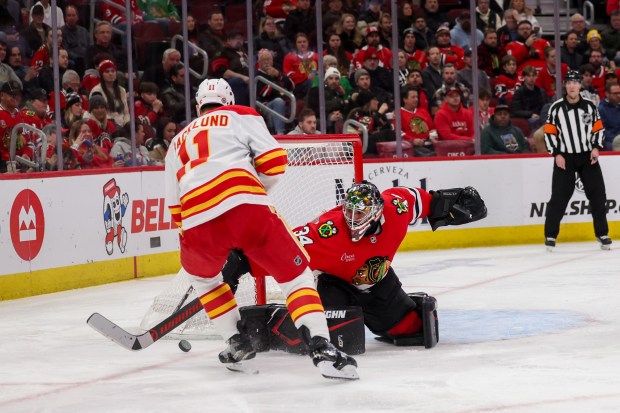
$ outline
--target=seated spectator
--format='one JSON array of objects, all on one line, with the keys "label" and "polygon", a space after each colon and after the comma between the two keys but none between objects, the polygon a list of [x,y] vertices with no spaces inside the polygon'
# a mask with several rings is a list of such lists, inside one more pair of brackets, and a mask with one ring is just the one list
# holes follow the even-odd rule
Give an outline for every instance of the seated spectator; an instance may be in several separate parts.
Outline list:
[{"label": "seated spectator", "polygon": [[42,5],[37,4],[32,8],[31,15],[31,21],[28,26],[23,29],[20,33],[20,48],[24,56],[30,59],[36,51],[45,43],[47,32],[51,27],[43,22],[44,16],[44,10]]},{"label": "seated spectator", "polygon": [[572,70],[578,70],[580,66],[584,63],[584,54],[578,51],[579,39],[577,33],[573,31],[569,31],[565,36],[564,43],[561,49],[561,62],[566,65]]},{"label": "seated spectator", "polygon": [[494,78],[500,74],[501,68],[501,63],[502,59],[505,54],[503,47],[500,47],[498,43],[498,33],[494,30],[490,29],[485,32],[483,42],[477,47],[478,57],[478,67],[483,70],[490,78]]},{"label": "seated spectator", "polygon": [[[469,47],[471,50],[471,37],[472,31],[470,11],[465,11],[457,18],[456,23],[452,29],[450,30],[451,44],[462,48]],[[477,32],[477,42],[476,47],[480,45],[484,36],[482,31],[478,27]]]},{"label": "seated spectator", "polygon": [[441,63],[444,65],[452,63],[456,68],[458,70],[462,69],[465,65],[464,58],[464,50],[460,47],[451,43],[451,36],[449,27],[446,25],[442,25],[437,29],[436,36],[436,45],[439,49],[441,54]]},{"label": "seated spectator", "polygon": [[583,98],[588,99],[594,102],[597,107],[598,107],[601,101],[600,97],[598,93],[594,88],[592,84],[593,78],[595,71],[594,67],[590,64],[585,64],[580,67],[579,71],[582,75],[582,82],[580,94]]},{"label": "seated spectator", "polygon": [[[294,88],[293,82],[273,65],[273,52],[263,48],[258,55],[258,67],[257,76],[261,76],[283,88],[291,92]],[[277,113],[286,118],[286,102],[283,94],[266,83],[262,82],[258,82],[256,86],[256,100],[264,104]],[[269,128],[277,134],[284,134],[286,126],[285,122],[276,116],[269,114],[265,114]]]},{"label": "seated spectator", "polygon": [[517,61],[515,57],[511,55],[505,55],[502,60],[502,73],[496,78],[494,96],[499,99],[501,103],[506,103],[511,101],[516,90],[521,86],[521,80],[517,74]]},{"label": "seated spectator", "polygon": [[426,156],[431,156],[433,145],[431,138],[431,131],[436,138],[435,126],[429,112],[426,109],[419,107],[419,89],[414,86],[406,85],[401,89],[401,129],[403,138],[411,142],[414,147],[414,151],[417,156],[422,156],[422,150],[415,151],[415,149],[426,148]]},{"label": "seated spectator", "polygon": [[[47,112],[48,106],[48,97],[47,92],[43,89],[37,89],[30,93],[31,98],[27,101],[25,106],[21,111],[23,122],[28,124],[40,130],[53,121]],[[30,159],[34,159],[31,156]]]},{"label": "seated spectator", "polygon": [[285,75],[289,77],[295,84],[294,93],[297,98],[304,99],[307,94],[317,73],[318,63],[318,58],[317,54],[309,49],[309,44],[307,35],[303,33],[298,33],[295,37],[295,52],[288,53],[284,59],[283,68]]},{"label": "seated spectator", "polygon": [[259,27],[259,34],[254,40],[254,50],[259,51],[265,49],[272,51],[273,55],[274,67],[281,71],[283,67],[283,61],[288,49],[285,37],[281,34],[277,26],[273,17],[267,16],[261,20]]},{"label": "seated spectator", "polygon": [[65,25],[61,27],[62,35],[62,47],[67,50],[69,56],[70,66],[79,73],[83,73],[86,68],[86,61],[88,48],[92,45],[93,41],[88,30],[79,24],[79,13],[76,5],[68,4],[65,9]]},{"label": "seated spectator", "polygon": [[588,47],[587,35],[589,30],[588,29],[588,25],[586,21],[584,16],[578,13],[576,13],[571,16],[571,29],[577,36],[578,39],[577,52],[584,55]]},{"label": "seated spectator", "polygon": [[[58,170],[58,163],[56,146],[58,145],[56,126],[53,122],[43,128],[42,131],[45,135],[47,139],[47,150],[45,158],[45,165],[44,169],[48,171],[54,171]],[[67,170],[80,169],[76,158],[68,142],[68,140],[63,138],[61,143],[62,147],[63,162],[63,170]]]},{"label": "seated spectator", "polygon": [[114,133],[113,144],[110,150],[110,157],[115,160],[114,166],[143,166],[154,165],[155,161],[151,159],[148,149],[144,145],[145,132],[144,131],[144,125],[140,123],[135,123],[135,147],[136,157],[134,162],[132,149],[131,132],[131,123],[128,122],[120,129]]},{"label": "seated spectator", "polygon": [[379,60],[379,66],[389,69],[392,69],[392,52],[387,48],[383,47],[380,43],[380,36],[378,27],[374,25],[369,25],[366,30],[366,45],[361,48],[353,57],[353,65],[356,70],[364,66],[364,62],[368,53],[368,49],[370,48]]},{"label": "seated spectator", "polygon": [[606,96],[599,106],[599,113],[605,129],[604,132],[604,141],[603,143],[605,150],[616,150],[612,147],[617,136],[620,136],[620,85],[609,83],[605,87]]},{"label": "seated spectator", "polygon": [[[62,80],[60,94],[60,107],[63,111],[66,107],[66,99],[69,93],[75,93],[80,98],[82,106],[84,110],[88,110],[88,99],[85,98],[86,93],[81,89],[81,84],[80,77],[76,71],[70,69],[65,71],[62,76]],[[55,96],[54,91],[49,92],[50,102],[55,102]],[[54,108],[52,107],[49,109],[53,112]]]},{"label": "seated spectator", "polygon": [[473,117],[471,111],[465,108],[461,104],[461,89],[454,87],[449,90],[441,107],[435,116],[434,120],[440,140],[460,140],[473,141],[474,135]]},{"label": "seated spectator", "polygon": [[17,82],[22,88],[23,86],[21,80],[12,68],[6,63],[4,63],[6,59],[8,50],[8,46],[6,42],[0,40],[0,84],[4,83],[11,80]]},{"label": "seated spectator", "polygon": [[[21,101],[22,90],[20,85],[15,81],[8,81],[0,85],[0,173],[7,173],[7,166],[6,162],[9,161],[9,157],[11,141],[11,133],[15,125],[20,124],[23,120],[19,108]],[[22,156],[26,142],[23,138],[16,140],[16,154]]]},{"label": "seated spectator", "polygon": [[385,91],[386,92],[391,94],[394,89],[392,72],[384,67],[381,67],[377,50],[373,47],[368,47],[365,51],[365,55],[363,58],[363,67],[368,73],[371,79],[372,85]]},{"label": "seated spectator", "polygon": [[415,69],[423,70],[427,64],[427,58],[424,49],[417,49],[415,34],[413,28],[409,28],[404,30],[403,35],[403,51],[405,59],[405,66],[408,71]]},{"label": "seated spectator", "polygon": [[[324,91],[325,115],[327,119],[326,126],[327,133],[338,133],[338,128],[341,132],[341,125],[344,120],[345,113],[344,112],[348,102],[345,100],[345,91],[340,85],[340,73],[337,69],[332,67],[327,69],[324,78]],[[316,113],[320,113],[319,100],[319,87],[311,87],[308,97],[308,107]]]},{"label": "seated spectator", "polygon": [[65,105],[64,114],[62,117],[62,125],[63,129],[71,130],[74,122],[78,121],[83,119],[85,111],[82,105],[81,96],[74,92],[71,92],[66,95],[65,100]]},{"label": "seated spectator", "polygon": [[497,32],[498,40],[498,44],[503,50],[509,44],[514,41],[516,41],[519,35],[517,29],[517,25],[519,21],[519,14],[516,10],[512,9],[506,9],[504,12],[504,20],[503,25],[499,28]]},{"label": "seated spectator", "polygon": [[519,21],[528,21],[532,27],[538,27],[539,29],[538,33],[542,37],[542,28],[536,17],[534,15],[534,10],[526,5],[524,0],[511,0],[508,7],[515,10],[519,15]]},{"label": "seated spectator", "polygon": [[490,122],[490,117],[494,112],[495,108],[491,106],[491,99],[492,95],[490,91],[486,89],[479,89],[478,99],[479,119],[479,126],[481,130],[485,128]]},{"label": "seated spectator", "polygon": [[[607,58],[611,61],[616,61],[616,58],[620,58],[620,10],[615,9],[610,15],[610,24],[601,31],[602,43],[603,46],[607,52]],[[620,66],[617,62],[615,66]]]},{"label": "seated spectator", "polygon": [[541,126],[546,120],[539,117],[543,106],[549,100],[547,94],[544,89],[538,86],[537,78],[539,75],[534,67],[527,66],[522,70],[523,80],[522,86],[515,92],[512,102],[512,114],[514,117],[527,119],[532,131]]},{"label": "seated spectator", "polygon": [[307,39],[316,37],[316,28],[315,13],[311,6],[310,0],[297,0],[297,7],[289,13],[285,20],[283,32],[291,44],[296,44],[297,37],[298,33],[304,33],[307,37]]},{"label": "seated spectator", "polygon": [[148,126],[153,126],[157,124],[158,118],[163,114],[163,103],[158,98],[159,89],[155,83],[149,82],[142,82],[139,87],[138,91],[139,93],[139,97],[135,98],[134,103],[136,121],[141,124]]},{"label": "seated spectator", "polygon": [[353,14],[345,13],[341,16],[340,23],[340,33],[343,48],[349,53],[353,55],[360,49],[363,43],[364,39],[357,27],[357,19]]},{"label": "seated spectator", "polygon": [[533,136],[534,141],[535,145],[536,153],[543,153],[548,154],[547,148],[545,142],[545,134],[544,130],[549,110],[553,102],[548,102],[550,103],[545,104],[542,109],[540,115],[541,119],[545,121],[541,127],[534,131]]},{"label": "seated spectator", "polygon": [[[428,66],[422,70],[423,86],[425,92],[431,101],[435,93],[443,84],[441,54],[440,50],[437,46],[432,46],[427,50],[428,62]],[[429,106],[431,103],[429,100]]]},{"label": "seated spectator", "polygon": [[186,120],[185,105],[185,90],[184,86],[185,78],[185,69],[183,63],[179,63],[170,70],[170,86],[162,91],[160,97],[163,104],[165,116],[172,118],[177,124],[185,124]]},{"label": "seated spectator", "polygon": [[19,79],[22,89],[28,88],[36,79],[42,67],[32,66],[26,66],[22,64],[22,53],[20,47],[15,45],[7,47],[7,56],[5,59],[6,64],[11,68]]},{"label": "seated spectator", "polygon": [[431,30],[427,25],[426,20],[423,14],[418,14],[415,18],[413,27],[414,31],[415,41],[415,45],[416,49],[421,50],[428,50],[431,46],[435,44],[435,31]]},{"label": "seated spectator", "polygon": [[329,32],[327,35],[327,45],[323,52],[323,56],[328,55],[334,56],[337,60],[337,67],[342,77],[347,77],[351,74],[349,71],[351,67],[353,57],[351,53],[347,52],[344,48],[342,44],[341,39],[339,34],[335,32]]},{"label": "seated spectator", "polygon": [[603,59],[603,65],[607,67],[608,66],[615,67],[615,64],[613,60],[611,61],[607,58],[607,54],[606,50],[602,46],[601,36],[598,31],[593,29],[589,31],[586,38],[588,46],[584,54],[587,58],[593,51],[600,51],[602,55]]},{"label": "seated spectator", "polygon": [[99,64],[98,70],[101,77],[101,83],[93,88],[90,93],[89,97],[99,94],[102,95],[107,105],[109,118],[118,125],[126,124],[129,119],[129,112],[127,94],[126,90],[119,84],[117,76],[117,68],[114,62],[110,60],[105,60]]},{"label": "seated spectator", "polygon": [[206,51],[210,58],[219,54],[223,51],[226,38],[226,34],[224,31],[225,20],[222,12],[218,10],[214,10],[207,15],[207,27],[201,30],[201,34],[199,35],[197,43],[200,48]]},{"label": "seated spectator", "polygon": [[93,135],[88,122],[84,120],[74,122],[69,134],[69,141],[72,149],[81,169],[101,168],[110,167],[112,164],[112,160],[108,154],[101,146],[94,142]]},{"label": "seated spectator", "polygon": [[92,135],[95,142],[108,154],[112,144],[111,136],[117,129],[115,123],[108,119],[108,107],[105,98],[101,95],[96,94],[89,99],[89,111],[84,114],[84,118],[88,123]]},{"label": "seated spectator", "polygon": [[212,76],[222,78],[226,80],[230,86],[235,96],[235,100],[236,104],[245,106],[249,105],[249,70],[248,66],[249,60],[247,53],[244,47],[244,36],[239,30],[231,30],[227,32],[226,41],[221,54],[210,57],[210,65]]},{"label": "seated spectator", "polygon": [[591,52],[588,62],[594,69],[594,74],[592,77],[592,85],[599,94],[599,96],[602,100],[605,96],[605,88],[606,78],[608,73],[608,69],[603,65],[603,56],[601,52],[597,50]]},{"label": "seated spectator", "polygon": [[[370,91],[362,91],[354,100],[356,107],[350,111],[346,119],[351,119],[364,125],[368,132],[368,142],[365,154],[377,154],[376,142],[395,141],[395,135],[391,122],[387,119],[386,114],[388,111],[388,106],[384,103],[380,105],[378,100]],[[356,133],[360,134],[363,132],[352,126],[349,131],[344,131],[347,133]]]},{"label": "seated spectator", "polygon": [[379,26],[380,42],[381,45],[391,51],[393,45],[392,36],[392,21],[391,16],[388,12],[383,12],[380,18],[378,28]]},{"label": "seated spectator", "polygon": [[[50,61],[53,55],[53,32],[50,27],[50,29],[45,29],[45,41],[41,46],[33,55],[31,59],[31,64],[39,66],[47,67],[51,66]],[[61,45],[62,43],[62,31],[59,29],[57,29],[58,40],[58,44]]]},{"label": "seated spectator", "polygon": [[466,47],[464,57],[465,67],[458,71],[457,77],[457,81],[463,84],[469,91],[473,90],[473,75],[475,71],[478,77],[478,85],[479,89],[490,89],[490,81],[489,77],[484,70],[478,70],[478,67],[474,72],[472,65],[472,50],[468,47]]},{"label": "seated spectator", "polygon": [[170,0],[138,0],[138,4],[142,12],[145,21],[157,22],[162,28],[165,34],[169,34],[169,23],[180,21],[180,17],[177,9],[174,3]]},{"label": "seated spectator", "polygon": [[444,13],[439,11],[439,0],[427,0],[423,2],[423,11],[425,20],[427,25],[434,34],[442,24],[449,22],[449,17]]},{"label": "seated spectator", "polygon": [[378,99],[380,106],[381,106],[385,103],[389,110],[394,104],[392,95],[383,89],[375,87],[372,83],[371,78],[367,70],[362,68],[356,71],[353,78],[356,86],[349,102],[349,106],[347,109],[347,113],[351,111],[351,109],[360,105],[354,102],[357,95],[367,91]]},{"label": "seated spectator", "polygon": [[[46,90],[48,94],[54,91],[54,73],[53,62],[54,60],[51,56],[49,60],[50,63],[42,68],[38,77],[38,86]],[[69,61],[68,52],[61,48],[58,52],[58,59],[59,75],[61,79],[64,75],[68,67]]]},{"label": "seated spectator", "polygon": [[[34,21],[32,15],[35,6],[40,5],[42,6],[44,14],[43,22],[51,27],[52,25],[52,8],[50,0],[40,0],[35,3],[31,10],[30,22]],[[56,6],[57,27],[59,28],[65,25],[63,13],[60,7]]]},{"label": "seated spectator", "polygon": [[455,66],[452,64],[445,64],[442,70],[442,78],[443,82],[441,87],[435,92],[431,105],[431,114],[435,115],[443,103],[448,93],[451,89],[456,88],[461,91],[461,98],[460,103],[465,107],[469,107],[471,98],[471,90],[461,83],[457,81],[457,72]]},{"label": "seated spectator", "polygon": [[499,30],[502,24],[501,22],[502,20],[500,15],[490,8],[490,0],[478,0],[476,10],[476,18],[477,26],[482,32],[486,32],[488,30]]},{"label": "seated spectator", "polygon": [[171,142],[177,133],[177,125],[171,118],[163,117],[158,120],[156,127],[156,134],[155,138],[148,140],[145,145],[149,151],[150,158],[157,164],[163,165],[165,162],[165,157]]},{"label": "seated spectator", "polygon": [[317,125],[315,112],[311,109],[305,108],[299,112],[298,117],[298,124],[293,130],[288,133],[288,135],[307,135],[320,134],[316,127]]},{"label": "seated spectator", "polygon": [[149,67],[145,70],[141,79],[142,82],[151,82],[156,84],[161,91],[170,86],[168,82],[171,68],[178,64],[181,60],[181,53],[177,50],[173,48],[169,48],[164,51],[161,62]]},{"label": "seated spectator", "polygon": [[426,110],[430,110],[429,106],[429,102],[425,91],[423,88],[423,84],[422,71],[414,69],[407,75],[407,85],[415,86],[418,90],[418,94],[419,102],[418,107],[422,108]]},{"label": "seated spectator", "polygon": [[369,25],[372,23],[378,23],[381,15],[382,0],[369,0],[367,4],[366,10],[362,11],[359,16],[359,21],[365,21]]},{"label": "seated spectator", "polygon": [[[109,0],[115,5],[105,2],[101,3],[101,13],[104,19],[112,24],[113,27],[124,32],[127,30],[126,11],[126,1],[122,0]],[[143,14],[136,2],[136,0],[130,0],[130,19],[132,25],[143,21],[144,19]],[[121,34],[121,44],[126,44],[126,36]]]},{"label": "seated spectator", "polygon": [[109,60],[113,60],[119,71],[123,72],[127,72],[127,59],[126,54],[123,48],[119,47],[112,42],[112,27],[110,22],[104,21],[100,21],[96,23],[94,31],[94,44],[89,47],[87,53],[86,68],[98,68],[98,55],[107,55]]},{"label": "seated spectator", "polygon": [[510,119],[510,108],[506,105],[498,105],[495,109],[494,113],[491,117],[490,124],[484,128],[481,134],[481,154],[505,154],[530,153],[529,143],[524,137],[522,131],[518,128],[512,125]]},{"label": "seated spectator", "polygon": [[397,32],[402,34],[404,30],[413,27],[415,17],[412,4],[408,1],[404,1],[400,3],[397,14]]},{"label": "seated spectator", "polygon": [[544,48],[550,46],[550,43],[546,40],[540,37],[540,33],[533,32],[531,23],[527,20],[523,20],[518,23],[518,36],[516,40],[510,43],[505,46],[506,53],[515,57],[517,61],[517,66],[521,68],[527,65],[531,65],[535,67],[542,67],[544,60]]},{"label": "seated spectator", "polygon": [[[550,46],[545,48],[544,52],[545,54],[545,64],[538,72],[538,76],[536,82],[537,85],[545,91],[548,97],[553,97],[556,93],[556,58],[555,60],[556,53],[553,47]],[[561,64],[561,81],[563,82],[564,77],[570,68],[565,64]]]},{"label": "seated spectator", "polygon": [[[340,85],[345,93],[345,99],[349,101],[352,91],[353,93],[353,88],[350,83],[349,78],[346,77],[339,71],[341,73],[340,80]],[[338,62],[335,56],[329,55],[323,55],[323,67],[325,71],[332,67],[338,70]],[[321,79],[317,75],[313,82],[312,87],[317,87]]]}]

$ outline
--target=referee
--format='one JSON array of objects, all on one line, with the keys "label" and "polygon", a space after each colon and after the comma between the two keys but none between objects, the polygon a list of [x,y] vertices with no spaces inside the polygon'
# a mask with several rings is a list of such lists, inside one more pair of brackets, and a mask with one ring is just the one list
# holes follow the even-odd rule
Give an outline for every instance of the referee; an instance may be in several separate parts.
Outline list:
[{"label": "referee", "polygon": [[596,237],[604,250],[609,250],[612,241],[608,236],[608,225],[606,215],[606,194],[604,181],[599,162],[599,150],[603,150],[603,134],[604,128],[596,105],[591,101],[580,97],[580,90],[582,77],[579,72],[572,70],[565,75],[566,96],[553,103],[549,110],[547,122],[544,128],[546,148],[554,158],[551,198],[547,207],[544,231],[547,250],[553,251],[560,228],[560,224],[575,188],[577,172],[581,178],[586,196],[590,203]]}]

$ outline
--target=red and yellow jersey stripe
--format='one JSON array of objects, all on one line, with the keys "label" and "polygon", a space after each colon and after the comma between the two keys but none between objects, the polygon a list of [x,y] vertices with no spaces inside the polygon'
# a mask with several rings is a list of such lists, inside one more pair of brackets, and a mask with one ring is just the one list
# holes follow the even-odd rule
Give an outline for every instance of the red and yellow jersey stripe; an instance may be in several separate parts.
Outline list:
[{"label": "red and yellow jersey stripe", "polygon": [[200,297],[200,301],[208,315],[210,319],[214,319],[223,315],[237,307],[237,304],[234,296],[228,284],[224,283]]},{"label": "red and yellow jersey stripe", "polygon": [[278,148],[264,153],[254,159],[254,165],[257,172],[270,176],[282,174],[284,173],[287,165],[287,155],[285,150],[281,148]]},{"label": "red and yellow jersey stripe", "polygon": [[202,185],[185,194],[181,199],[181,217],[183,220],[211,209],[228,199],[240,194],[268,195],[260,180],[248,171],[244,169],[239,168],[228,170]]}]

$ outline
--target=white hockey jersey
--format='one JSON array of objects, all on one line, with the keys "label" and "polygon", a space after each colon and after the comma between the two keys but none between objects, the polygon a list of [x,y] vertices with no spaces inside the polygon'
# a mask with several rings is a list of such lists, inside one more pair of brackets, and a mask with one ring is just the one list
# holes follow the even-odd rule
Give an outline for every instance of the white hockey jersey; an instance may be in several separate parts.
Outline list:
[{"label": "white hockey jersey", "polygon": [[196,119],[181,131],[171,142],[165,161],[166,199],[173,221],[183,229],[188,229],[208,221],[241,204],[272,205],[264,184],[259,177],[264,174],[273,184],[273,179],[284,173],[287,163],[287,155],[270,133],[263,119],[254,109],[244,106],[230,105],[215,109]]}]

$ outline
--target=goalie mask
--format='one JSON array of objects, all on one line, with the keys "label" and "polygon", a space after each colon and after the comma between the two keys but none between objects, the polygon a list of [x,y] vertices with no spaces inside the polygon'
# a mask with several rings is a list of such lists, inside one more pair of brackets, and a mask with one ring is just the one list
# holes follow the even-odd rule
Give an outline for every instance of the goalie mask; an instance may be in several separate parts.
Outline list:
[{"label": "goalie mask", "polygon": [[377,187],[373,184],[363,180],[361,183],[355,184],[347,191],[343,205],[343,214],[346,222],[350,230],[350,237],[353,242],[359,241],[364,235],[371,225],[381,217],[384,205],[384,201]]}]

